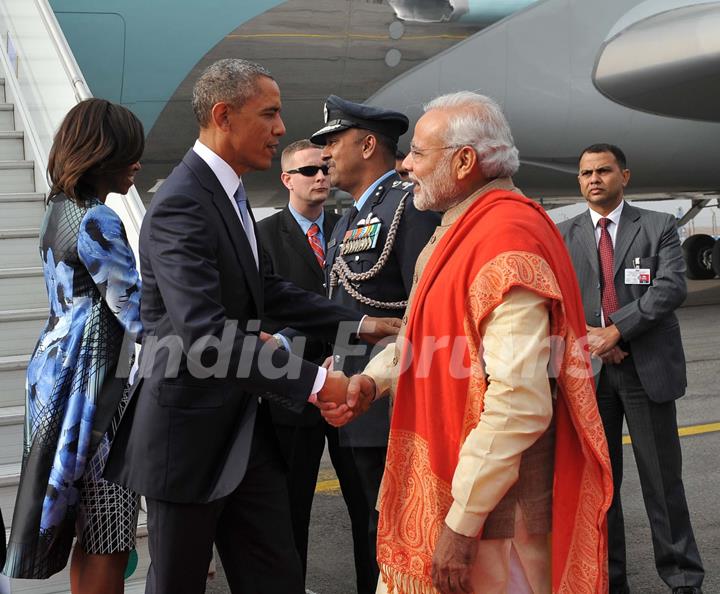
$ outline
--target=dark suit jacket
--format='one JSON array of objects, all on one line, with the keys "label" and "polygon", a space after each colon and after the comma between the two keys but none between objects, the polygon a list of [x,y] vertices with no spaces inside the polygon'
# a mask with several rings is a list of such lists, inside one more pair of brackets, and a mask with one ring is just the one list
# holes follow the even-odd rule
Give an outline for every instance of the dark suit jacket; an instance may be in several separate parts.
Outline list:
[{"label": "dark suit jacket", "polygon": [[[352,272],[366,272],[375,265],[384,247],[393,217],[403,196],[409,192],[398,228],[396,240],[387,263],[374,278],[356,284],[361,294],[376,300],[390,302],[407,300],[413,284],[414,271],[417,258],[440,222],[439,213],[418,211],[414,206],[412,198],[413,183],[402,181],[397,174],[385,179],[367,200],[358,214],[354,217],[354,209],[349,209],[338,222],[328,243],[326,258],[326,275],[331,270],[347,228],[356,228],[357,222],[371,213],[383,223],[376,248],[358,253],[343,256]],[[375,402],[365,414],[340,429],[341,444],[356,447],[386,447],[389,430],[389,399],[383,398]],[[380,309],[359,302],[340,285],[331,289],[333,302],[353,308],[360,313],[372,316],[403,318],[405,309]],[[335,353],[342,356],[341,366],[346,375],[363,371],[371,356],[344,356],[336,344]]]},{"label": "dark suit jacket", "polygon": [[[259,222],[257,226],[269,270],[303,289],[325,296],[326,292],[324,272],[320,267],[305,235],[287,206],[286,207],[277,213]],[[285,407],[271,402],[270,407],[273,420],[277,424],[291,425],[312,426],[321,422],[320,410],[310,404],[306,405],[301,416]],[[308,338],[302,357],[320,365],[331,352],[331,346],[325,341]],[[340,216],[326,210],[324,217],[322,232],[327,244],[334,227]],[[267,319],[263,324],[263,331],[274,333],[284,329],[284,325]]]},{"label": "dark suit jacket", "polygon": [[[637,208],[625,202],[618,227],[614,250],[615,273],[614,282],[621,308],[612,315],[612,320],[629,346],[633,361],[642,384],[650,399],[656,402],[664,402],[684,396],[687,383],[685,361],[678,320],[674,312],[686,298],[685,264],[682,255],[675,219],[668,214]],[[587,324],[596,327],[601,325],[601,303],[599,259],[591,216],[587,211],[560,224],[559,228],[569,249],[581,289]],[[651,285],[625,284],[625,268],[634,268],[634,258],[640,258],[640,267],[651,269]]]},{"label": "dark suit jacket", "polygon": [[[116,435],[106,468],[106,477],[154,499],[187,503],[212,501],[232,492],[242,480],[247,466],[259,395],[268,395],[297,411],[303,410],[317,373],[317,366],[281,350],[261,349],[263,343],[257,339],[259,320],[268,315],[302,331],[332,341],[341,320],[360,321],[358,315],[292,285],[257,268],[245,231],[225,191],[206,163],[190,149],[156,194],[143,221],[140,237],[140,262],[143,280],[141,314],[145,333],[140,358],[140,379]],[[202,350],[204,340],[218,348]],[[287,365],[288,374],[272,372]]]}]

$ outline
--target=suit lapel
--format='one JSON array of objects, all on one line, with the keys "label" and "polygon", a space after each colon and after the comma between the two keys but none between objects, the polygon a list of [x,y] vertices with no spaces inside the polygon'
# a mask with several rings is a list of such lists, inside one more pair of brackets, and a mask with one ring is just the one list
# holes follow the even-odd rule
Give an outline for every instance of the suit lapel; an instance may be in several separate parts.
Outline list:
[{"label": "suit lapel", "polygon": [[307,268],[322,282],[323,278],[323,272],[319,265],[314,253],[307,238],[287,207],[282,211],[281,220],[281,231],[283,234],[283,241],[292,247],[301,257]]},{"label": "suit lapel", "polygon": [[640,229],[640,224],[639,222],[640,214],[639,210],[626,203],[625,203],[622,210],[621,216],[616,235],[614,253],[614,274],[617,275],[618,271],[621,269],[629,248]]},{"label": "suit lapel", "polygon": [[578,238],[584,249],[588,260],[596,276],[599,277],[599,263],[597,246],[595,236],[595,232],[589,211],[585,211],[579,218],[576,223],[578,227]]},{"label": "suit lapel", "polygon": [[262,312],[263,299],[262,294],[261,278],[246,234],[241,222],[224,189],[215,175],[207,164],[191,149],[183,158],[183,162],[191,169],[205,189],[211,193],[213,203],[218,210],[224,225],[227,231],[237,257],[244,270],[258,313]]},{"label": "suit lapel", "polygon": [[327,244],[332,236],[335,225],[339,217],[333,213],[326,211],[325,214],[323,228],[323,234],[325,238]]}]

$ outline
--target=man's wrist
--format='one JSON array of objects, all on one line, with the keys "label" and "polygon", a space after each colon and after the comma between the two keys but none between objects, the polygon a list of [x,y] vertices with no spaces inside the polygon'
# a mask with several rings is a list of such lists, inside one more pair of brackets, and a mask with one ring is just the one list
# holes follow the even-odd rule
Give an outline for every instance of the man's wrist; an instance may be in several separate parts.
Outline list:
[{"label": "man's wrist", "polygon": [[360,335],[362,331],[362,327],[363,323],[368,316],[368,314],[364,314],[366,315],[363,315],[359,322],[358,327],[356,331],[356,335]]},{"label": "man's wrist", "polygon": [[286,337],[279,333],[272,334],[272,339],[275,341],[277,348],[290,352],[291,349]]},{"label": "man's wrist", "polygon": [[328,374],[327,369],[320,366],[317,373],[311,392],[308,398],[308,402],[314,403],[317,402],[317,394],[324,386],[327,379]]}]

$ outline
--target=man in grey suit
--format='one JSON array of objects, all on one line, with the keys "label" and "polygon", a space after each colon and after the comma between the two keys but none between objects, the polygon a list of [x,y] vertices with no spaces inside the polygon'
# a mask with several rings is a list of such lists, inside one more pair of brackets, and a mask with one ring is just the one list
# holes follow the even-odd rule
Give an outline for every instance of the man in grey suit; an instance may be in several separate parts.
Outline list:
[{"label": "man in grey suit", "polygon": [[588,211],[558,225],[571,255],[582,293],[591,354],[603,360],[597,383],[598,404],[608,442],[613,471],[614,498],[608,514],[610,593],[628,594],[623,514],[620,496],[623,463],[622,440],[623,416],[627,423],[638,468],[646,510],[650,519],[657,572],[675,594],[700,594],[704,571],[691,526],[681,474],[681,450],[677,430],[675,400],[684,395],[686,387],[686,367],[678,320],[674,312],[686,297],[685,270],[675,220],[671,215],[637,208],[623,201],[623,193],[630,177],[624,153],[615,145],[595,144],[584,150],[580,156],[579,177],[580,188],[589,206]]}]

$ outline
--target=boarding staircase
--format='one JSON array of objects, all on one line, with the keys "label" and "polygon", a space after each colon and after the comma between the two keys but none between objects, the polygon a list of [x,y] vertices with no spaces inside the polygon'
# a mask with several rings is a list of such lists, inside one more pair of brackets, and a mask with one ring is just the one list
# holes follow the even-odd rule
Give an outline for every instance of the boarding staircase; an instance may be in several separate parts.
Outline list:
[{"label": "boarding staircase", "polygon": [[[77,102],[90,96],[87,86],[46,0],[0,0],[0,147],[0,508],[9,534],[19,477],[23,438],[25,369],[47,315],[48,303],[40,262],[38,237],[45,206],[44,198],[48,188],[44,175],[53,134],[65,113]],[[138,231],[144,209],[139,197],[134,193],[122,199],[114,197],[107,202],[121,215],[131,242],[136,248]],[[11,593],[53,594],[69,592],[68,569],[48,580],[10,580]],[[137,548],[138,566],[126,581],[126,593],[143,592],[149,557],[147,550],[145,515],[141,513]]]}]

